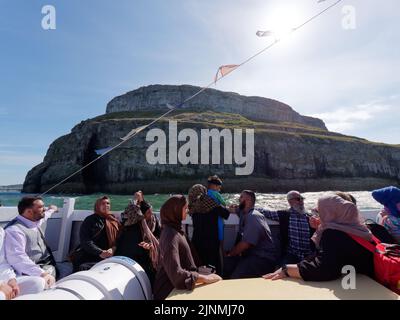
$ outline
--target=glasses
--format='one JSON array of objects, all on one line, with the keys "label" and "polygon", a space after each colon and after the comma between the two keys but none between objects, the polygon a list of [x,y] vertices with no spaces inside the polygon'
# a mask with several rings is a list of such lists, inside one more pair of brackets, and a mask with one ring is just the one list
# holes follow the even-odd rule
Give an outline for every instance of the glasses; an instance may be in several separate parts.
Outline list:
[{"label": "glasses", "polygon": [[298,197],[296,198],[292,198],[292,200],[303,201],[304,201],[304,198]]}]

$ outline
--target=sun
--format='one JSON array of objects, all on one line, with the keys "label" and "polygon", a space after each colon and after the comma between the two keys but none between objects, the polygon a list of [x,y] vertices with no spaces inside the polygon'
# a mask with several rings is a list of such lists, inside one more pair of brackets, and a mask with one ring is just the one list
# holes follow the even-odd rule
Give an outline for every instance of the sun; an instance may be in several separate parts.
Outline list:
[{"label": "sun", "polygon": [[285,38],[292,33],[293,29],[299,26],[304,21],[304,17],[301,10],[298,6],[291,6],[283,7],[279,7],[271,8],[268,13],[263,24],[265,29],[270,30],[273,34],[276,40],[280,40]]}]

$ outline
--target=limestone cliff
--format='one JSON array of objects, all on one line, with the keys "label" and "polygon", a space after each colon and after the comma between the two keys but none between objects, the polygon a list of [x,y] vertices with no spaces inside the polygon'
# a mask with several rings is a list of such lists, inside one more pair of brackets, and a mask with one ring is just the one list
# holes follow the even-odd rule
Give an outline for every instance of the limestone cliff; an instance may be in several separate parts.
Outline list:
[{"label": "limestone cliff", "polygon": [[[250,119],[274,122],[290,122],[312,126],[327,130],[322,120],[301,115],[295,111],[289,106],[281,102],[271,99],[255,96],[249,97],[230,92],[225,92],[213,89],[207,89],[194,98],[180,107],[183,109],[206,110],[238,114]],[[106,113],[129,111],[142,111],[152,109],[165,107],[167,103],[178,106],[186,99],[197,93],[202,88],[188,85],[175,86],[171,85],[150,85],[127,93],[123,95],[116,97],[109,102],[107,106]]]},{"label": "limestone cliff", "polygon": [[[287,120],[294,111],[289,107],[283,109],[287,114],[277,121],[280,116],[278,112],[273,121],[264,120],[267,116],[260,113],[253,117],[230,113],[223,113],[201,108],[198,104],[177,111],[151,128],[161,128],[168,134],[168,120],[177,120],[179,129],[192,128],[200,135],[200,130],[206,128],[224,129],[251,128],[255,130],[254,173],[248,176],[235,176],[237,165],[209,164],[164,164],[152,165],[147,162],[145,154],[153,141],[146,141],[147,129],[59,187],[54,191],[61,193],[86,193],[101,192],[121,194],[132,194],[133,190],[141,189],[146,193],[167,193],[186,192],[192,184],[204,181],[209,174],[220,174],[224,179],[224,192],[237,192],[246,187],[261,192],[284,192],[290,189],[298,189],[302,191],[314,191],[338,189],[347,190],[364,190],[400,182],[400,147],[396,146],[373,143],[366,140],[327,131],[320,120],[313,125]],[[82,122],[73,128],[70,134],[60,137],[51,144],[42,163],[30,170],[24,183],[23,192],[40,192],[46,190],[89,162],[96,157],[95,150],[115,145],[133,128],[146,124],[164,112],[163,106],[167,100],[151,100],[136,109],[129,103],[125,105],[134,108],[127,111],[119,101],[132,101],[127,97],[112,99],[107,108],[107,114]],[[155,107],[150,108],[144,107],[151,104]],[[179,142],[178,147],[185,143]]]}]

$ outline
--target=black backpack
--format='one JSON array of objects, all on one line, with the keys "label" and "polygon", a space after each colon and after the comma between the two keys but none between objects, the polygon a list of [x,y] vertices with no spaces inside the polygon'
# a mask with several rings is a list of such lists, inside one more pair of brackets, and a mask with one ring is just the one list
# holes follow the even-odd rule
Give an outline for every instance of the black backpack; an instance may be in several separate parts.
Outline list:
[{"label": "black backpack", "polygon": [[395,244],[397,244],[395,240],[385,227],[377,223],[371,219],[366,219],[364,223],[375,237],[379,239],[382,243]]}]

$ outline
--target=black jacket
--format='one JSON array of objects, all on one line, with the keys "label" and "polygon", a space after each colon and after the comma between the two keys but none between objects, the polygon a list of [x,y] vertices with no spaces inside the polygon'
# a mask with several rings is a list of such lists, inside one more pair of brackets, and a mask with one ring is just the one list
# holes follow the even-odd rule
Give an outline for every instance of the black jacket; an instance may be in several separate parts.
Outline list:
[{"label": "black jacket", "polygon": [[81,264],[85,262],[95,262],[103,260],[99,256],[103,250],[109,249],[108,244],[108,240],[106,232],[105,223],[105,218],[102,217],[96,214],[93,214],[87,217],[86,217],[81,226],[80,231],[80,247],[82,252],[79,257],[79,261],[76,262],[76,264]]},{"label": "black jacket", "polygon": [[218,274],[221,274],[221,261],[222,257],[220,251],[220,245],[218,237],[218,218],[219,216],[225,219],[229,217],[230,213],[224,206],[219,206],[207,213],[192,213],[193,227],[193,232],[192,243],[201,261],[202,265],[206,265],[209,264],[215,266]]},{"label": "black jacket", "polygon": [[143,241],[143,237],[141,229],[139,223],[125,227],[123,227],[122,231],[119,237],[116,242],[116,247],[115,256],[125,256],[130,258],[137,262],[145,271],[148,276],[151,283],[153,283],[155,271],[152,266],[151,260],[149,255],[149,251],[138,245]]},{"label": "black jacket", "polygon": [[327,229],[322,234],[320,242],[320,248],[314,258],[308,260],[304,260],[298,264],[299,272],[304,281],[327,281],[339,278],[342,274],[342,270],[343,266],[348,265],[354,266],[357,273],[361,273],[373,277],[373,257],[372,253],[363,247],[345,233],[339,230]]}]

